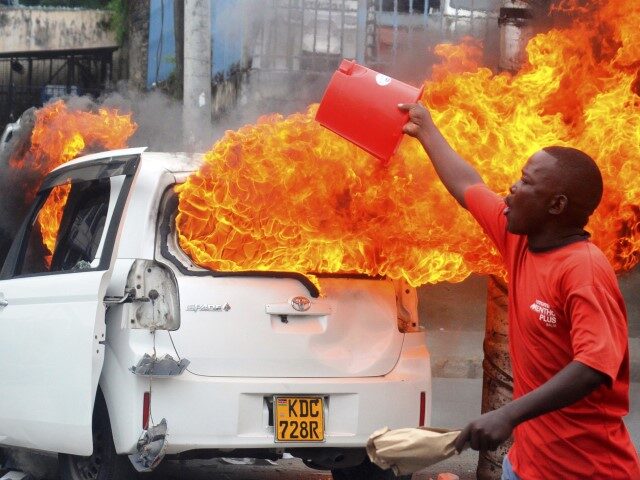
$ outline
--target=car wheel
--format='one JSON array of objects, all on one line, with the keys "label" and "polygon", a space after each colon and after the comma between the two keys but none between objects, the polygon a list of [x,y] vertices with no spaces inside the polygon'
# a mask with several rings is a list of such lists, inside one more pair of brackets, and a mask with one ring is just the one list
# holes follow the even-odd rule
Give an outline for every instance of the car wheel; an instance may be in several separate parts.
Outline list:
[{"label": "car wheel", "polygon": [[60,454],[59,459],[60,476],[61,480],[132,480],[137,478],[137,473],[126,456],[116,454],[112,436],[109,418],[104,398],[100,390],[98,390],[93,417],[93,454],[87,457],[74,455]]},{"label": "car wheel", "polygon": [[317,470],[327,470],[327,468],[322,466],[323,465],[318,464],[311,460],[309,460],[303,459],[302,462],[309,468]]},{"label": "car wheel", "polygon": [[370,462],[370,461],[367,457],[362,464],[352,467],[331,470],[332,476],[334,480],[406,480],[410,480],[412,475],[396,477],[391,469],[383,470]]}]

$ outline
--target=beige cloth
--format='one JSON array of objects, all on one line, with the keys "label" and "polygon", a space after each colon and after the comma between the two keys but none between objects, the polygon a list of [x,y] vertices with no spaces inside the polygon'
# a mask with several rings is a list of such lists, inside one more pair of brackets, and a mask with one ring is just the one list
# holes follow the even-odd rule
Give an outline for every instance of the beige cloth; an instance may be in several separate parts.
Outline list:
[{"label": "beige cloth", "polygon": [[383,469],[391,468],[396,476],[407,475],[448,458],[456,453],[454,443],[461,430],[450,431],[443,429],[421,427],[417,428],[406,428],[391,430],[386,427],[372,433],[367,443],[367,452],[371,461]]}]

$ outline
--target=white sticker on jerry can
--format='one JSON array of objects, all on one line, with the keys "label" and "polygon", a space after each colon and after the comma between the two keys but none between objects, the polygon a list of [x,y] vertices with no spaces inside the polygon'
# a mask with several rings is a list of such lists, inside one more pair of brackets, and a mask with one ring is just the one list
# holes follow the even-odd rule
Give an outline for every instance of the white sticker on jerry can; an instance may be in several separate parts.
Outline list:
[{"label": "white sticker on jerry can", "polygon": [[390,84],[392,79],[384,74],[378,73],[375,78],[376,79],[376,83],[381,86],[386,86]]}]

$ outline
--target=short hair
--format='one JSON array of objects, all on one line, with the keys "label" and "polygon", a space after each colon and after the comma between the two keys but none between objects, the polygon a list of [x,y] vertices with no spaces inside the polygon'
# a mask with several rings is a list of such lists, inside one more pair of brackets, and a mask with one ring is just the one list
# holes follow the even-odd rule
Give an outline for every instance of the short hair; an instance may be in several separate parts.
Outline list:
[{"label": "short hair", "polygon": [[603,182],[600,170],[594,159],[583,151],[571,147],[557,146],[550,146],[542,149],[556,159],[561,170],[565,174],[560,181],[563,185],[566,194],[576,213],[585,216],[584,225],[588,218],[598,206],[602,198],[603,192]]}]

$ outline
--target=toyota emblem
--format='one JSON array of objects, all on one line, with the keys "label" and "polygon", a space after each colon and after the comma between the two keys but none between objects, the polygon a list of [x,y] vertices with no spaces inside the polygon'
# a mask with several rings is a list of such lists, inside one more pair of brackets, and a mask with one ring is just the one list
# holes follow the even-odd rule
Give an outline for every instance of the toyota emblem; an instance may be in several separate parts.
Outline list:
[{"label": "toyota emblem", "polygon": [[303,312],[309,310],[311,306],[311,301],[307,298],[303,296],[297,296],[292,299],[290,303],[294,310],[301,312]]}]

